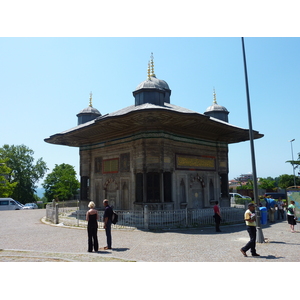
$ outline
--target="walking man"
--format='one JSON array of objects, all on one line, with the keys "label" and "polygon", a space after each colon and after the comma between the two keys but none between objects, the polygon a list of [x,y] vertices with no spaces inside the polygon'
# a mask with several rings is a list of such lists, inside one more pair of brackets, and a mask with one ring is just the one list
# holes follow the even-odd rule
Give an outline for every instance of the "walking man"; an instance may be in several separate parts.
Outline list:
[{"label": "walking man", "polygon": [[248,208],[244,214],[244,218],[246,223],[247,229],[250,239],[250,241],[243,247],[240,250],[245,257],[247,257],[246,251],[247,252],[250,248],[252,256],[260,256],[260,255],[256,253],[256,221],[255,210],[255,206],[253,203],[249,203],[251,204],[248,204]]},{"label": "walking man", "polygon": [[105,209],[103,217],[104,227],[106,233],[107,241],[107,245],[108,246],[104,247],[104,250],[112,249],[112,240],[111,231],[112,217],[113,211],[111,207],[110,207],[107,199],[106,198],[103,202]]}]

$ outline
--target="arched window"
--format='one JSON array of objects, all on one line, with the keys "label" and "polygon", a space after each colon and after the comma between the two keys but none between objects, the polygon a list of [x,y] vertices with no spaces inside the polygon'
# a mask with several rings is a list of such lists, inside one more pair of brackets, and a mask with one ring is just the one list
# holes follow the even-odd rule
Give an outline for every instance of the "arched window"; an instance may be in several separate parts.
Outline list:
[{"label": "arched window", "polygon": [[122,198],[121,205],[122,209],[126,210],[130,209],[129,198],[129,192],[128,185],[125,181],[122,187]]},{"label": "arched window", "polygon": [[81,176],[80,189],[80,194],[81,200],[88,200],[89,198],[89,177],[87,176]]},{"label": "arched window", "polygon": [[136,176],[136,202],[143,202],[143,173],[137,173]]},{"label": "arched window", "polygon": [[183,178],[180,183],[180,193],[179,191],[180,197],[180,203],[186,203],[186,189],[185,184]]},{"label": "arched window", "polygon": [[220,175],[221,183],[221,196],[225,198],[229,196],[228,185],[228,174],[222,174]]},{"label": "arched window", "polygon": [[172,179],[171,172],[165,172],[163,173],[164,187],[164,202],[172,202]]},{"label": "arched window", "polygon": [[147,202],[152,203],[159,203],[160,201],[160,174],[155,172],[151,172],[147,173]]},{"label": "arched window", "polygon": [[215,200],[214,191],[214,186],[213,181],[214,180],[210,179],[209,188],[209,200],[212,201],[210,200]]}]

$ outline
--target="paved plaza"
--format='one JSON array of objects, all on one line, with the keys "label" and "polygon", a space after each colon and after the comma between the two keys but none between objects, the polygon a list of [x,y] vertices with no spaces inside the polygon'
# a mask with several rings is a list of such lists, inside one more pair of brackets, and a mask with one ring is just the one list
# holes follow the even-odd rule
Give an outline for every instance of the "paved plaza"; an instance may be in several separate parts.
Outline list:
[{"label": "paved plaza", "polygon": [[[221,226],[222,233],[216,233],[213,227],[160,231],[124,230],[112,230],[113,249],[96,253],[87,253],[87,230],[80,228],[69,228],[59,225],[50,225],[41,221],[47,213],[43,208],[38,210],[0,211],[0,261],[125,261],[148,262],[300,262],[299,252],[300,238],[300,225],[295,226],[297,233],[291,233],[286,220],[263,226],[263,233],[266,243],[257,244],[257,252],[262,256],[258,257],[251,257],[250,251],[247,258],[242,256],[240,249],[249,240],[245,225]],[[106,245],[105,230],[98,230],[99,244],[101,248]]]}]

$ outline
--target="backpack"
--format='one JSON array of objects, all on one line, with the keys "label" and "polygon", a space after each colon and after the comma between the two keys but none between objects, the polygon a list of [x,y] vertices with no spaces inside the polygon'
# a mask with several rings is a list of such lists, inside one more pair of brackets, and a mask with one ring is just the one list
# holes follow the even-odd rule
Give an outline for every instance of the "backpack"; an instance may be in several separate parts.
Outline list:
[{"label": "backpack", "polygon": [[112,217],[112,223],[115,224],[118,222],[118,214],[116,214],[113,210]]},{"label": "backpack", "polygon": [[290,214],[294,214],[294,212],[293,207],[288,207],[288,210]]}]

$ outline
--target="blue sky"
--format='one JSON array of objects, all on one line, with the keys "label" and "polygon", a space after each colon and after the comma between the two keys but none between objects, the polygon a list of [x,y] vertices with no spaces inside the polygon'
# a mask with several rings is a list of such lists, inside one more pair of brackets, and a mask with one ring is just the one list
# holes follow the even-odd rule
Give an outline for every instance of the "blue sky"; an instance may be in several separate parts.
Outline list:
[{"label": "blue sky", "polygon": [[[299,18],[298,1],[288,0],[281,2],[254,0],[249,3],[242,1],[201,1],[189,0],[182,2],[155,0],[150,2],[124,1],[99,1],[91,0],[81,1],[59,0],[45,1],[30,0],[26,1],[12,0],[1,3],[0,18],[0,83],[1,127],[0,144],[24,144],[34,150],[36,158],[43,157],[51,171],[55,164],[67,163],[73,165],[79,173],[79,152],[77,148],[52,145],[44,142],[44,138],[77,125],[76,113],[88,106],[89,92],[93,91],[93,104],[103,115],[133,104],[132,92],[139,83],[146,79],[148,61],[152,52],[154,53],[155,71],[157,77],[166,81],[172,90],[171,103],[191,109],[201,113],[212,103],[214,86],[217,94],[217,101],[230,111],[229,120],[233,125],[248,128],[243,62],[240,36],[245,36],[253,124],[253,128],[266,135],[255,143],[256,160],[258,175],[262,177],[292,174],[292,167],[284,162],[292,158],[289,140],[296,138],[293,143],[295,158],[300,150],[300,139],[298,135],[299,79],[299,63],[300,43],[299,38],[251,38],[262,37],[299,36]],[[229,178],[233,178],[242,173],[251,173],[250,142],[230,145],[229,154],[230,171]],[[121,36],[145,38],[104,38]],[[63,37],[59,38],[23,38],[19,37]],[[230,285],[225,282],[221,293]],[[94,38],[64,38],[81,36]],[[184,38],[169,38],[165,37],[188,37]]]},{"label": "blue sky", "polygon": [[[44,138],[71,128],[77,125],[77,113],[89,105],[89,92],[93,92],[93,106],[103,114],[112,112],[135,103],[132,93],[138,84],[147,79],[147,66],[152,51],[154,56],[155,71],[157,78],[165,80],[172,91],[171,103],[202,113],[212,104],[214,87],[217,95],[217,102],[229,110],[229,123],[248,129],[248,122],[241,39],[237,37],[177,37],[141,37],[115,37],[35,38],[1,37],[0,42],[0,74],[1,128],[0,147],[5,144],[16,145],[24,144],[35,152],[35,159],[43,157],[51,172],[56,164],[67,163],[73,165],[79,174],[79,149],[49,144],[44,142]],[[295,159],[300,151],[300,141],[298,125],[299,111],[300,38],[286,37],[257,38],[247,37],[245,39],[253,128],[264,134],[264,138],[254,141],[258,177],[274,177],[284,174],[292,174],[292,167],[286,161],[291,159],[291,144],[289,140],[294,139],[293,148]],[[229,180],[243,173],[252,172],[249,141],[229,146]]]}]

